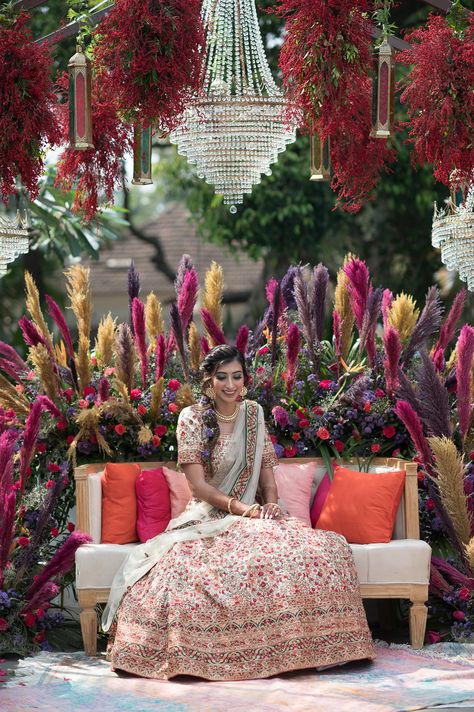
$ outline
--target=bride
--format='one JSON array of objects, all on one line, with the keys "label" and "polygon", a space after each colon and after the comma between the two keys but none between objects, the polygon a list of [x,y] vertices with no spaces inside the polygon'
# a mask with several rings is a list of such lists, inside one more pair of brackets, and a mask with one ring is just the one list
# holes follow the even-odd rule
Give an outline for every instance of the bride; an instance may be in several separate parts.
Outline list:
[{"label": "bride", "polygon": [[[168,679],[181,673],[213,680],[235,680],[261,678],[291,670],[332,665],[376,656],[360,597],[359,585],[350,547],[341,535],[312,529],[298,519],[282,516],[272,467],[278,463],[265,426],[262,408],[256,402],[245,400],[247,375],[244,359],[236,347],[221,344],[210,351],[203,363],[202,404],[185,408],[178,417],[178,462],[194,494],[184,513],[170,522],[165,532],[135,548],[115,578],[103,619],[103,628],[110,631],[107,655],[113,667],[146,677]],[[258,487],[263,504],[255,503]]]}]

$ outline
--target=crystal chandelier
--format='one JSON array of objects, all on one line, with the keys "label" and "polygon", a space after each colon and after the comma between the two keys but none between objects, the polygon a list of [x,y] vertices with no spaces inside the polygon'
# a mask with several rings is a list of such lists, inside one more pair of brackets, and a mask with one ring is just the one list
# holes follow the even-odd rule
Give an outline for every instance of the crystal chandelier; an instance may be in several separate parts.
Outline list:
[{"label": "crystal chandelier", "polygon": [[432,230],[432,243],[434,247],[441,249],[441,259],[448,269],[458,271],[460,279],[466,282],[469,290],[474,292],[474,182],[469,188],[465,202],[457,207],[451,198],[446,209],[438,209],[435,203]]},{"label": "crystal chandelier", "polygon": [[295,138],[295,130],[285,125],[284,116],[286,101],[282,92],[273,80],[266,57],[258,23],[255,0],[203,0],[202,15],[206,32],[202,92],[191,101],[184,113],[179,127],[170,134],[170,141],[178,145],[178,152],[196,166],[197,175],[215,187],[216,193],[222,194],[232,213],[236,212],[235,204],[242,203],[244,194],[250,193],[254,185],[260,182],[262,174],[271,175],[271,165]]},{"label": "crystal chandelier", "polygon": [[23,218],[18,211],[14,220],[0,216],[0,277],[6,273],[8,264],[13,261],[21,254],[27,253],[29,248],[28,229],[28,222],[26,214]]}]

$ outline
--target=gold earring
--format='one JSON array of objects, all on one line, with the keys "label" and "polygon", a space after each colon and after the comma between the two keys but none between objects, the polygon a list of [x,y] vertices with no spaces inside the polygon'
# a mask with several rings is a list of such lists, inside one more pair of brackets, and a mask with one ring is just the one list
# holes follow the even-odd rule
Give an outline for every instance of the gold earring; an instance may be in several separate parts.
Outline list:
[{"label": "gold earring", "polygon": [[241,391],[240,394],[241,398],[245,398],[246,394],[247,396],[248,391],[247,387],[244,386]]},{"label": "gold earring", "polygon": [[214,400],[216,394],[214,389],[211,385],[205,392],[205,395],[211,399],[212,400]]}]

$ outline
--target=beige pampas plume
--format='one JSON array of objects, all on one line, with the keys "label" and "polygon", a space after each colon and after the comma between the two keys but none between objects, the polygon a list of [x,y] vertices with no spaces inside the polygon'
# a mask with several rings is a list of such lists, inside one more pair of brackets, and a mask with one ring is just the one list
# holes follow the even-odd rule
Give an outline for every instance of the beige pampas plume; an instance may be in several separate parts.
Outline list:
[{"label": "beige pampas plume", "polygon": [[103,367],[112,365],[114,352],[115,336],[116,321],[109,312],[106,316],[102,318],[99,324],[95,346],[96,357],[99,365]]},{"label": "beige pampas plume", "polygon": [[176,396],[175,403],[178,408],[178,412],[181,412],[182,409],[195,403],[195,400],[190,387],[187,383],[181,386],[178,390]]},{"label": "beige pampas plume", "polygon": [[462,457],[458,452],[453,441],[445,437],[429,437],[428,441],[435,458],[435,468],[437,475],[436,481],[442,502],[452,521],[455,532],[461,545],[467,546],[470,540],[471,522],[471,516],[469,512],[467,498],[464,491],[464,479],[465,465]]},{"label": "beige pampas plume", "polygon": [[40,343],[36,346],[29,347],[29,358],[35,367],[38,376],[40,380],[45,394],[52,400],[56,400],[58,393],[58,382],[51,356],[48,350],[43,344]]},{"label": "beige pampas plume", "polygon": [[474,576],[474,537],[472,537],[466,547],[466,553],[469,565],[470,565],[473,574]]},{"label": "beige pampas plume", "polygon": [[30,404],[27,398],[16,390],[15,386],[0,373],[0,406],[7,410],[11,409],[18,413],[24,414],[28,414],[30,409]]},{"label": "beige pampas plume", "polygon": [[152,386],[151,391],[152,399],[151,397],[150,413],[152,421],[156,421],[158,418],[161,406],[164,389],[164,378],[160,377],[156,383]]},{"label": "beige pampas plume", "polygon": [[188,335],[189,357],[190,361],[191,369],[195,371],[199,370],[201,359],[201,352],[199,336],[195,323],[191,322]]},{"label": "beige pampas plume", "polygon": [[394,299],[388,311],[387,318],[388,324],[394,327],[398,332],[400,339],[403,343],[407,342],[413,331],[417,322],[420,310],[416,308],[416,303],[411,295],[408,295],[402,292]]},{"label": "beige pampas plume", "polygon": [[142,426],[139,431],[138,434],[138,440],[140,445],[146,445],[152,440],[153,436],[153,434],[151,430],[148,426]]},{"label": "beige pampas plume", "polygon": [[[334,309],[338,312],[341,322],[341,354],[344,359],[349,350],[355,318],[351,308],[348,286],[349,279],[342,268],[337,272],[337,278],[334,301]],[[349,253],[344,259],[344,266],[354,256]]]},{"label": "beige pampas plume", "polygon": [[81,265],[73,265],[64,273],[67,280],[67,291],[71,306],[77,320],[78,340],[77,369],[82,389],[89,383],[91,375],[89,350],[90,348],[90,335],[92,316],[92,304],[90,284],[90,270]]},{"label": "beige pampas plume", "polygon": [[222,267],[212,260],[211,265],[205,276],[205,283],[203,299],[203,307],[207,309],[211,314],[215,322],[222,328],[222,302],[224,283],[224,276]]},{"label": "beige pampas plume", "polygon": [[162,315],[162,307],[154,292],[150,292],[147,297],[145,307],[145,318],[146,330],[150,346],[149,345],[149,350],[154,352],[156,345],[156,340],[158,336],[164,332],[164,321]]},{"label": "beige pampas plume", "polygon": [[31,274],[27,271],[25,271],[25,277],[26,307],[30,315],[32,320],[36,325],[50,346],[52,352],[53,348],[52,341],[50,333],[44,318],[40,304],[38,289]]}]

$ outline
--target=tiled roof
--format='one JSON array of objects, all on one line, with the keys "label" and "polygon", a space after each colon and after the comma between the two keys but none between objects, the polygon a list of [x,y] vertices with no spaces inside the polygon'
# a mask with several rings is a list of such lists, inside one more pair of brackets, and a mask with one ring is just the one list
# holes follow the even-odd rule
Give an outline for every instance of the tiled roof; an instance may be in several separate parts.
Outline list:
[{"label": "tiled roof", "polygon": [[[187,211],[182,205],[175,203],[158,217],[140,227],[145,235],[159,238],[166,259],[172,270],[176,269],[183,253],[189,254],[198,272],[201,285],[203,285],[205,273],[214,259],[224,270],[226,296],[232,297],[232,293],[250,292],[261,278],[263,266],[263,261],[253,261],[245,254],[236,255],[227,253],[221,246],[205,242],[196,232],[195,228],[189,220]],[[155,253],[154,246],[140,240],[131,233],[126,233],[123,238],[111,243],[109,248],[102,250],[98,261],[86,261],[85,264],[90,267],[92,291],[96,295],[109,295],[127,290],[127,271],[132,258],[135,263],[135,267],[140,277],[142,295],[152,290],[163,300],[172,299],[174,295],[174,289],[167,277],[157,270],[152,260]]]}]

